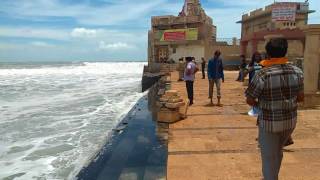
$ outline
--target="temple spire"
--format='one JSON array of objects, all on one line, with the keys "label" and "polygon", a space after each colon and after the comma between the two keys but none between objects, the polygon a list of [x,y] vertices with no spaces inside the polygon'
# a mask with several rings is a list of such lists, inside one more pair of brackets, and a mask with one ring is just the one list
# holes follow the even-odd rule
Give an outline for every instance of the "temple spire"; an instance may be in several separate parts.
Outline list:
[{"label": "temple spire", "polygon": [[184,5],[182,10],[179,14],[179,16],[197,16],[201,14],[202,8],[200,3],[199,0],[185,0]]}]

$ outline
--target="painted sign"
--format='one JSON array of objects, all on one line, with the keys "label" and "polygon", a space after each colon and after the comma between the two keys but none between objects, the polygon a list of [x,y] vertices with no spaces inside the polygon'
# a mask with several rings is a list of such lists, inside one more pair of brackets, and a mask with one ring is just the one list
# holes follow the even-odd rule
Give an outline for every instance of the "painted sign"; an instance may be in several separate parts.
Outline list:
[{"label": "painted sign", "polygon": [[297,5],[296,3],[284,2],[278,2],[280,3],[275,3],[272,7],[272,21],[295,21],[296,17]]},{"label": "painted sign", "polygon": [[168,30],[160,31],[160,41],[175,41],[194,40],[198,40],[198,29],[196,28],[189,28],[185,29],[172,29]]}]

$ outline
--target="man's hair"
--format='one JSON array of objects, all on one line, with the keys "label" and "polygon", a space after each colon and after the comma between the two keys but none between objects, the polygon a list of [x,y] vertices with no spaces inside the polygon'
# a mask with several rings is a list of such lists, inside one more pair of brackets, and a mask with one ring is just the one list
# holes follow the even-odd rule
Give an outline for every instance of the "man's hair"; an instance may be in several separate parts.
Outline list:
[{"label": "man's hair", "polygon": [[214,53],[214,57],[216,57],[216,58],[220,57],[221,53],[219,50],[216,50]]},{"label": "man's hair", "polygon": [[186,57],[186,61],[189,62],[193,60],[193,57]]},{"label": "man's hair", "polygon": [[261,54],[259,52],[255,52],[252,56],[251,61],[249,65],[250,66],[254,66],[255,63],[259,63],[261,60]]},{"label": "man's hair", "polygon": [[279,58],[284,57],[286,56],[288,47],[288,43],[286,39],[284,38],[272,38],[274,39],[269,39],[271,40],[267,43],[265,48],[267,53],[270,58]]}]

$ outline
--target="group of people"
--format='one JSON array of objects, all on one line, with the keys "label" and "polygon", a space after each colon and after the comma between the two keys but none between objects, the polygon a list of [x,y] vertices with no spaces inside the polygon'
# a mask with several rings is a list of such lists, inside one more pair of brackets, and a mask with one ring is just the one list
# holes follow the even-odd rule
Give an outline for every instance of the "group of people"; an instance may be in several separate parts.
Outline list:
[{"label": "group of people", "polygon": [[240,57],[241,63],[239,67],[240,71],[239,70],[239,75],[236,81],[243,82],[246,76],[249,75],[249,82],[251,82],[254,76],[258,71],[262,69],[262,67],[260,63],[262,59],[268,59],[267,58],[266,56],[263,58],[262,54],[258,53],[260,52],[255,52],[252,56],[251,60],[249,64],[247,64],[245,55],[241,55]]},{"label": "group of people", "polygon": [[[257,125],[259,128],[258,142],[261,150],[262,168],[263,176],[264,180],[277,180],[280,169],[283,156],[283,147],[293,143],[291,136],[296,126],[297,120],[297,115],[298,103],[304,101],[304,80],[302,70],[288,62],[286,56],[288,48],[288,43],[286,39],[282,38],[275,38],[268,41],[265,47],[266,53],[264,56],[257,52],[253,54],[251,62],[247,65],[245,56],[241,56],[242,62],[239,74],[237,81],[243,81],[246,75],[249,74],[249,85],[245,93],[247,105],[252,106],[257,116]],[[209,83],[209,97],[212,103],[214,85],[216,84],[218,105],[220,105],[221,94],[220,90],[221,84],[224,80],[223,64],[220,51],[215,51],[213,57],[208,61],[207,72]],[[191,106],[193,103],[193,85],[198,69],[192,57],[187,57],[183,75],[187,90],[189,100]],[[205,69],[206,62],[202,58],[202,73],[204,79],[205,77]]]},{"label": "group of people", "polygon": [[[221,52],[219,51],[215,51],[213,58],[211,58],[208,62],[207,72],[209,83],[209,96],[210,102],[213,106],[213,90],[214,86],[216,86],[217,92],[217,105],[221,107],[221,83],[224,82],[224,72],[223,65],[221,57]],[[194,100],[193,86],[195,78],[195,74],[199,71],[199,69],[196,64],[195,58],[193,57],[186,57],[186,63],[183,70],[184,71],[180,71],[179,76],[179,82],[183,79],[186,83],[186,87],[189,101],[189,105],[192,106],[194,102],[193,100]],[[205,79],[205,72],[206,62],[204,58],[202,58],[201,67],[202,65],[202,78]],[[184,63],[182,59],[180,59],[180,63]]]}]

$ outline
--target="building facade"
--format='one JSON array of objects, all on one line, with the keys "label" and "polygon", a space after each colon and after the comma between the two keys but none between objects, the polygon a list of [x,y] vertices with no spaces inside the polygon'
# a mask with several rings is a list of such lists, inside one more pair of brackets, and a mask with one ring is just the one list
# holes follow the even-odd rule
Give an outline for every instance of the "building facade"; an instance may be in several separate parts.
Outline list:
[{"label": "building facade", "polygon": [[185,2],[182,10],[178,16],[169,15],[165,16],[158,16],[152,17],[151,23],[152,27],[148,34],[148,62],[155,63],[174,62],[178,62],[179,59],[183,57],[190,56],[195,57],[198,62],[203,57],[207,59],[212,55],[212,45],[216,38],[216,26],[214,26],[211,18],[207,16],[199,1],[200,0],[185,0]]},{"label": "building facade", "polygon": [[[308,23],[308,14],[314,12],[309,9],[309,5],[307,2],[303,3],[299,2],[288,2],[286,3],[275,3],[265,7],[264,9],[258,9],[242,16],[242,20],[238,22],[242,24],[241,31],[241,53],[249,57],[256,51],[261,52],[265,52],[265,44],[268,37],[274,36],[278,36],[285,37],[289,41],[288,57],[291,59],[301,58],[304,56],[305,36],[303,29]],[[281,8],[284,10],[281,13]]]}]

